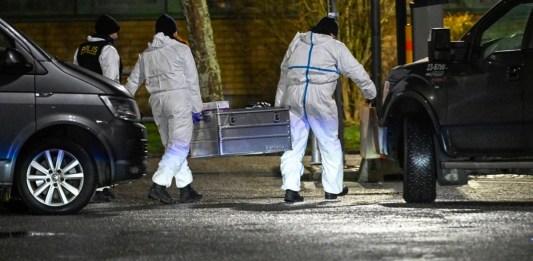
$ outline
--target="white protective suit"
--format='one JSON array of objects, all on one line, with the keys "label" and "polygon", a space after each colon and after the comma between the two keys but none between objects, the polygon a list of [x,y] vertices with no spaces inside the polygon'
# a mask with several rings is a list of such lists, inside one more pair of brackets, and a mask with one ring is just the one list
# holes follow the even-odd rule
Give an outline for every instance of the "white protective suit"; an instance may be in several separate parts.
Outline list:
[{"label": "white protective suit", "polygon": [[308,32],[306,33],[297,33],[289,46],[281,66],[281,72],[275,99],[275,106],[290,106],[290,118],[292,142],[292,150],[284,153],[281,158],[281,170],[283,178],[282,190],[300,191],[300,179],[304,169],[302,161],[308,141],[309,129],[311,128],[317,138],[322,159],[322,182],[325,192],[337,194],[343,190],[343,163],[341,143],[338,138],[338,110],[333,95],[336,88],[336,83],[340,73],[352,79],[358,86],[366,99],[373,99],[376,95],[376,88],[363,67],[354,57],[343,43],[328,35]]},{"label": "white protective suit", "polygon": [[192,113],[200,113],[202,109],[202,103],[199,86],[197,70],[193,56],[188,46],[166,36],[162,33],[157,33],[145,51],[141,54],[125,86],[133,95],[145,80],[147,90],[150,94],[149,102],[151,107],[155,122],[158,127],[162,142],[166,149],[157,169],[152,178],[153,182],[159,185],[169,187],[172,182],[172,177],[176,177],[176,186],[181,189],[191,183],[193,178],[186,159],[189,152],[193,128]]},{"label": "white protective suit", "polygon": [[[113,45],[107,44],[109,45],[104,46],[100,55],[99,60],[102,71],[102,75],[120,84],[120,57],[116,49]],[[87,41],[91,42],[104,41],[106,40],[101,38],[96,37],[88,36]],[[75,50],[74,56],[73,63],[78,65],[77,57],[78,49]]]}]

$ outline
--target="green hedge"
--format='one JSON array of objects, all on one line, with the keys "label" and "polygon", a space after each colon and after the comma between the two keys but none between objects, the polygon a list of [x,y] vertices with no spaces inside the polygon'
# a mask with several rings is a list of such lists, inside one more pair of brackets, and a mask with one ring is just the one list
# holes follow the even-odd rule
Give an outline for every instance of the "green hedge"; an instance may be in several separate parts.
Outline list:
[{"label": "green hedge", "polygon": [[[154,154],[162,154],[164,150],[163,146],[160,139],[159,133],[155,124],[150,122],[144,124],[147,128],[148,136],[148,149],[149,153]],[[349,125],[351,126],[345,126],[344,133],[344,144],[346,152],[354,152],[359,150],[359,141],[360,137],[359,128],[356,126]]]}]

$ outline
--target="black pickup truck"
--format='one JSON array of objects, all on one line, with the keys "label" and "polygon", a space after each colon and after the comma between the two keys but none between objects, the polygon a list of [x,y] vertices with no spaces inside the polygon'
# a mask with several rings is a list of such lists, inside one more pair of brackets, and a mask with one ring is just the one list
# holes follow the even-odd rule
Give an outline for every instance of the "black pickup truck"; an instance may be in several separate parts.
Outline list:
[{"label": "black pickup truck", "polygon": [[395,67],[389,73],[378,98],[377,110],[379,120],[381,153],[389,160],[398,163],[403,171],[403,197],[407,203],[430,203],[436,200],[436,185],[462,185],[467,183],[469,174],[514,173],[532,174],[533,164],[533,0],[502,0],[493,6],[459,41],[450,41],[449,29],[440,28],[431,30],[428,43],[428,58],[409,64]]}]

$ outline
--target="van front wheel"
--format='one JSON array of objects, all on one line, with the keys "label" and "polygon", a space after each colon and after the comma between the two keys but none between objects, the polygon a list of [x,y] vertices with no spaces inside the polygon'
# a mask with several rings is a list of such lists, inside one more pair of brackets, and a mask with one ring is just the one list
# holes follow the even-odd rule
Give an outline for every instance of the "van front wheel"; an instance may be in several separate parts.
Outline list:
[{"label": "van front wheel", "polygon": [[20,195],[25,204],[37,213],[44,214],[69,214],[77,212],[87,205],[90,201],[96,187],[95,170],[94,164],[88,153],[79,145],[67,139],[63,139],[49,138],[33,142],[34,145],[24,151],[23,158],[17,169],[17,182]]}]

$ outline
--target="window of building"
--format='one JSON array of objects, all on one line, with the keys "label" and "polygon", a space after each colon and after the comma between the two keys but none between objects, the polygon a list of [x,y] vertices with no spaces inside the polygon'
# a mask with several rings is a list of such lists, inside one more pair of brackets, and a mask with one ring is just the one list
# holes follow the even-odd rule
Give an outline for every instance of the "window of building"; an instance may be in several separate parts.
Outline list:
[{"label": "window of building", "polygon": [[54,20],[78,20],[91,19],[103,13],[111,15],[122,20],[127,19],[140,19],[147,18],[151,19],[165,12],[177,17],[182,16],[180,5],[178,0],[174,1],[162,0],[130,0],[126,1],[120,0],[2,0],[0,3],[0,16],[11,21]]}]

